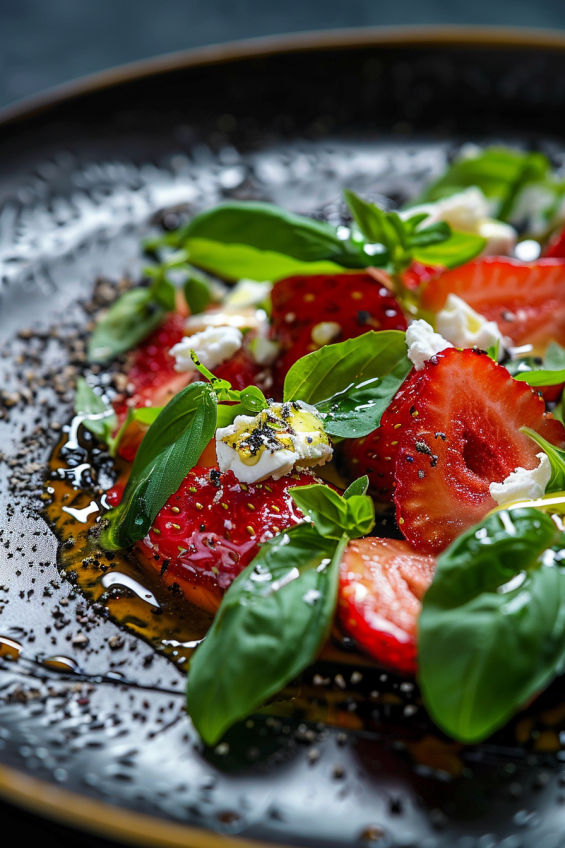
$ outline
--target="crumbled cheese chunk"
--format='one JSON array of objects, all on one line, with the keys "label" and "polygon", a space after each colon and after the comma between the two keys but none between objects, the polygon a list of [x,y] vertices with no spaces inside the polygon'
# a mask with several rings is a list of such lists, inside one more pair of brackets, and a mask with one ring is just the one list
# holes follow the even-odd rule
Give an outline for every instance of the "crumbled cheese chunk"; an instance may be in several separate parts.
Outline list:
[{"label": "crumbled cheese chunk", "polygon": [[538,466],[530,471],[521,467],[517,468],[501,483],[494,482],[490,484],[489,489],[490,494],[497,504],[502,506],[515,501],[524,500],[533,500],[543,497],[548,483],[551,477],[551,467],[548,457],[543,451],[536,455],[540,461]]},{"label": "crumbled cheese chunk", "polygon": [[235,327],[224,326],[220,327],[209,327],[203,331],[190,336],[186,336],[169,351],[176,358],[175,370],[181,372],[197,370],[190,356],[191,349],[193,349],[201,363],[207,368],[212,370],[230,358],[241,348],[243,339],[241,331]]},{"label": "crumbled cheese chunk", "polygon": [[247,279],[241,279],[231,288],[225,297],[223,302],[225,307],[232,308],[243,308],[253,306],[258,306],[266,301],[272,289],[273,283],[267,281],[263,282],[259,282]]},{"label": "crumbled cheese chunk", "polygon": [[237,416],[232,425],[216,430],[216,451],[220,472],[231,470],[241,482],[251,484],[271,477],[276,480],[292,471],[294,467],[311,467],[323,464],[332,458],[333,449],[316,409],[301,401],[286,403],[272,403],[256,416]]},{"label": "crumbled cheese chunk", "polygon": [[476,347],[482,350],[487,350],[498,342],[499,360],[504,354],[504,338],[496,322],[490,321],[474,310],[461,298],[452,293],[448,296],[445,306],[436,316],[436,327],[438,332],[454,346],[460,348],[472,348]]},{"label": "crumbled cheese chunk", "polygon": [[424,320],[420,319],[411,323],[406,332],[406,343],[408,347],[408,357],[415,366],[416,371],[420,371],[424,368],[425,362],[438,353],[453,346],[447,341],[440,334],[435,332],[430,324]]},{"label": "crumbled cheese chunk", "polygon": [[249,349],[256,363],[262,366],[268,366],[273,364],[279,355],[281,348],[281,344],[262,335],[258,335],[249,342]]},{"label": "crumbled cheese chunk", "polygon": [[512,226],[489,217],[489,202],[479,188],[472,186],[463,191],[442,199],[434,203],[423,204],[409,209],[402,217],[406,217],[425,212],[428,216],[418,228],[422,229],[440,221],[446,221],[453,229],[482,236],[488,241],[482,255],[499,255],[512,253],[517,240],[517,232]]}]

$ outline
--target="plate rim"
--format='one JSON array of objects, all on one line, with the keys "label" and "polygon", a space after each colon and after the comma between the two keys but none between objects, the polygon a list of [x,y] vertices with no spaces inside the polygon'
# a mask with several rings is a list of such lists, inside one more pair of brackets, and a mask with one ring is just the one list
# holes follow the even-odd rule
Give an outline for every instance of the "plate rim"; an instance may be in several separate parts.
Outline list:
[{"label": "plate rim", "polygon": [[[535,48],[556,51],[565,51],[565,31],[522,27],[460,25],[399,25],[395,26],[318,30],[232,41],[184,50],[123,64],[58,85],[0,108],[0,130],[90,94],[172,71],[290,53],[298,53],[329,49],[351,49],[369,47],[479,46],[492,49]],[[0,763],[0,799],[69,827],[84,830],[99,836],[135,845],[160,848],[285,848],[282,844],[242,838],[129,810],[56,785]]]},{"label": "plate rim", "polygon": [[185,68],[220,64],[287,53],[297,53],[329,49],[350,49],[367,47],[450,46],[480,46],[493,49],[538,48],[554,51],[565,50],[565,31],[543,28],[461,25],[431,25],[421,24],[317,30],[230,41],[168,53],[119,65],[65,82],[19,100],[0,108],[0,129],[91,93],[111,89],[123,84]]}]

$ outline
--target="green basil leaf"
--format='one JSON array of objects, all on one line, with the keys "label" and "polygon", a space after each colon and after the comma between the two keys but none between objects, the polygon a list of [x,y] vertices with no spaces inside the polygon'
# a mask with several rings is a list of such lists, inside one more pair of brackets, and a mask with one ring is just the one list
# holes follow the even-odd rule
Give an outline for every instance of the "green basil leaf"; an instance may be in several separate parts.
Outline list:
[{"label": "green basil leaf", "polygon": [[198,382],[191,384],[172,398],[150,427],[140,445],[120,505],[109,511],[105,517],[106,523],[100,537],[101,545],[108,550],[116,550],[126,548],[146,535],[159,511],[168,499],[179,487],[183,479],[196,464],[202,452],[215,433],[217,401],[215,393],[209,384]]},{"label": "green basil leaf", "polygon": [[435,577],[424,598],[419,623],[418,658],[420,686],[425,705],[438,726],[455,739],[474,744],[489,736],[563,670],[565,663],[565,569],[561,563],[565,541],[550,517],[533,508],[521,508],[492,515],[460,537],[439,557]]},{"label": "green basil leaf", "polygon": [[500,340],[496,338],[496,342],[487,349],[487,354],[494,362],[498,362],[498,358],[500,345]]},{"label": "green basil leaf", "polygon": [[401,355],[406,353],[405,332],[387,329],[386,331],[370,331],[360,336],[332,345],[327,345],[299,359],[290,369],[286,376],[284,386],[284,401],[302,400],[307,403],[316,404],[326,401],[338,393],[345,392],[352,384],[359,385],[366,380],[385,375],[397,365]]},{"label": "green basil leaf", "polygon": [[457,159],[437,181],[428,187],[420,198],[411,202],[411,206],[429,202],[434,202],[457,193],[471,186],[477,186],[488,199],[495,202],[494,216],[501,220],[508,220],[512,212],[517,196],[526,185],[540,181],[545,181],[551,172],[550,162],[544,154],[533,152],[528,153],[500,147],[492,147],[484,150],[476,156]]},{"label": "green basil leaf", "polygon": [[[239,243],[224,243],[204,238],[190,238],[186,243],[193,264],[226,280],[250,279],[257,281],[270,280],[274,281],[296,275],[343,273],[344,267],[333,261],[304,261],[270,250],[265,250]],[[366,266],[369,260],[366,256],[364,262]]]},{"label": "green basil leaf", "polygon": [[373,500],[364,494],[351,494],[346,498],[341,496],[328,486],[321,484],[312,484],[293,488],[290,493],[292,497],[303,514],[308,516],[319,533],[326,538],[340,539],[344,532],[351,539],[367,535],[373,528],[375,521],[375,513]]},{"label": "green basil leaf", "polygon": [[452,230],[450,237],[438,244],[426,246],[415,246],[412,251],[413,258],[421,263],[431,265],[441,265],[447,268],[453,268],[466,263],[474,258],[483,251],[487,240],[477,235]]},{"label": "green basil leaf", "polygon": [[195,727],[208,745],[214,745],[229,727],[249,714],[278,692],[314,661],[329,633],[336,605],[340,561],[347,542],[347,536],[338,541],[321,537],[311,525],[302,524],[280,534],[264,544],[251,564],[239,575],[226,592],[211,628],[191,659],[187,689],[187,708]]},{"label": "green basil leaf", "polygon": [[258,387],[254,386],[248,386],[248,387],[240,391],[240,397],[241,403],[246,410],[254,414],[257,414],[267,408],[268,404],[264,395]]},{"label": "green basil leaf", "polygon": [[112,437],[112,433],[117,427],[118,419],[111,404],[93,390],[83,378],[78,378],[77,383],[75,401],[74,405],[75,413],[82,417],[82,424],[101,441],[108,444]]},{"label": "green basil leaf", "polygon": [[535,431],[527,427],[523,427],[519,430],[524,433],[540,446],[547,455],[550,462],[552,474],[546,488],[546,494],[549,494],[565,490],[565,452],[551,444]]},{"label": "green basil leaf", "polygon": [[[443,221],[439,221],[429,226],[419,230],[409,237],[409,246],[412,251],[419,248],[439,244],[444,242],[450,238],[452,230],[449,224]],[[424,218],[428,216],[424,215]]]},{"label": "green basil leaf", "polygon": [[525,382],[532,387],[555,386],[565,381],[565,348],[552,341],[547,348],[543,362],[537,357],[526,357],[507,363],[506,368],[517,380]]},{"label": "green basil leaf", "polygon": [[226,427],[232,424],[236,416],[240,415],[244,415],[248,413],[248,411],[242,403],[235,403],[227,404],[219,403],[217,409],[217,428],[221,428]]},{"label": "green basil leaf", "polygon": [[399,218],[397,213],[384,211],[374,204],[366,201],[349,189],[344,189],[344,197],[354,219],[361,232],[370,243],[379,243],[386,247],[389,253],[393,253],[398,245],[405,246],[406,242],[406,233],[403,225],[398,227]]},{"label": "green basil leaf", "polygon": [[344,491],[343,496],[346,499],[348,499],[355,495],[366,495],[369,485],[369,480],[367,475],[364,475],[351,483],[348,488]]},{"label": "green basil leaf", "polygon": [[205,277],[191,270],[191,271],[184,285],[184,296],[189,309],[192,315],[202,313],[213,300],[213,294],[211,286]]},{"label": "green basil leaf", "polygon": [[165,309],[154,302],[150,288],[137,288],[126,292],[112,305],[107,313],[97,324],[88,342],[88,361],[93,362],[105,363],[118,355],[131,349],[141,342],[160,325],[166,313]]},{"label": "green basil leaf", "polygon": [[163,272],[155,276],[154,281],[150,288],[151,296],[154,302],[167,311],[175,311],[176,307],[176,287],[167,278]]}]

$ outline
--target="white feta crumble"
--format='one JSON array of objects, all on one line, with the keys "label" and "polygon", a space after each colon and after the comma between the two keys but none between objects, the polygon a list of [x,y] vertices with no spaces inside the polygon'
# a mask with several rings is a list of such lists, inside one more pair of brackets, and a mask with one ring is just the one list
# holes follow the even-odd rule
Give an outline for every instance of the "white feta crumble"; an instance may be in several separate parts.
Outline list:
[{"label": "white feta crumble", "polygon": [[422,370],[426,362],[438,353],[453,346],[445,339],[440,334],[435,332],[432,326],[424,320],[421,319],[411,322],[406,332],[406,343],[408,347],[407,355],[413,364],[416,371]]},{"label": "white feta crumble", "polygon": [[333,341],[341,334],[342,329],[339,323],[332,321],[325,321],[317,324],[311,329],[311,338],[314,343],[320,347],[330,344]]},{"label": "white feta crumble", "polygon": [[274,284],[268,281],[260,282],[248,279],[240,279],[228,292],[223,301],[225,307],[232,308],[242,308],[262,305],[267,299]]},{"label": "white feta crumble", "polygon": [[215,327],[211,326],[204,330],[190,336],[186,336],[170,350],[171,355],[175,357],[175,370],[179,372],[186,372],[197,370],[191,358],[190,351],[194,350],[201,363],[207,368],[212,370],[233,356],[242,346],[243,336],[240,330],[235,327],[225,326]]},{"label": "white feta crumble", "polygon": [[469,306],[464,300],[450,292],[444,307],[436,316],[436,327],[438,332],[454,346],[460,348],[478,348],[484,351],[498,342],[499,360],[504,356],[504,338],[496,322],[488,320]]},{"label": "white feta crumble", "polygon": [[417,229],[422,229],[440,221],[446,221],[453,229],[463,232],[479,235],[486,239],[487,243],[482,255],[502,255],[511,254],[517,241],[517,232],[512,226],[489,217],[490,207],[488,200],[478,187],[471,186],[463,191],[442,199],[434,203],[423,204],[412,208],[402,214],[404,218],[420,213],[426,213],[428,216]]},{"label": "white feta crumble", "polygon": [[526,500],[533,500],[543,497],[548,483],[551,477],[551,467],[548,457],[543,451],[536,455],[540,462],[538,466],[530,471],[521,467],[517,468],[501,483],[494,482],[490,484],[489,489],[490,494],[497,504],[502,506],[515,501]]},{"label": "white feta crumble", "polygon": [[333,450],[331,442],[325,431],[316,409],[301,401],[286,403],[274,403],[255,416],[237,416],[232,424],[216,431],[216,450],[219,469],[223,472],[231,470],[242,483],[252,484],[271,477],[276,480],[292,471],[294,467],[312,467],[323,464],[332,458]]},{"label": "white feta crumble", "polygon": [[276,361],[281,349],[281,344],[262,335],[259,334],[249,342],[249,349],[256,363],[262,366],[270,366]]}]

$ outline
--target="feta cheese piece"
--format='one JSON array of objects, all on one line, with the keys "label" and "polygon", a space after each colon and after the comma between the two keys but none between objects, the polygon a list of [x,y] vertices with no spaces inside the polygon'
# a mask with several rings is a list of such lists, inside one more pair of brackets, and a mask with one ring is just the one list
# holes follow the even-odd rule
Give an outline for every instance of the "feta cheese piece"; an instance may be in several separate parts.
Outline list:
[{"label": "feta cheese piece", "polygon": [[176,358],[175,370],[179,372],[187,372],[197,370],[190,356],[190,351],[194,350],[201,363],[207,368],[212,370],[230,358],[241,348],[243,339],[241,331],[235,327],[225,326],[216,327],[211,326],[201,332],[185,337],[169,351]]},{"label": "feta cheese piece", "polygon": [[526,500],[533,500],[543,497],[548,483],[551,477],[551,466],[547,456],[543,451],[536,455],[540,461],[538,466],[530,471],[521,467],[517,468],[501,483],[494,482],[490,484],[489,489],[490,494],[497,504],[502,506],[515,501]]},{"label": "feta cheese piece", "polygon": [[279,355],[281,348],[280,343],[272,340],[263,335],[258,335],[249,342],[249,349],[256,363],[262,366],[269,366],[273,364]]},{"label": "feta cheese piece", "polygon": [[444,307],[436,316],[436,327],[438,332],[454,346],[460,348],[472,348],[476,347],[482,350],[487,350],[498,342],[499,346],[499,360],[504,354],[504,338],[496,322],[488,320],[469,306],[464,300],[450,292]]},{"label": "feta cheese piece", "polygon": [[490,210],[488,200],[478,187],[472,186],[463,191],[442,199],[434,203],[430,203],[410,208],[407,212],[403,213],[403,217],[425,212],[428,216],[418,228],[422,229],[440,221],[446,221],[453,229],[482,236],[488,241],[482,255],[492,255],[511,254],[517,241],[517,233],[513,226],[496,220],[489,217]]},{"label": "feta cheese piece", "polygon": [[341,334],[342,330],[341,326],[339,323],[332,321],[325,321],[317,324],[311,329],[311,338],[314,343],[320,347],[330,344]]},{"label": "feta cheese piece", "polygon": [[267,300],[272,289],[273,283],[267,281],[263,282],[259,282],[247,279],[241,279],[229,290],[223,301],[225,307],[238,309],[253,306],[259,306]]},{"label": "feta cheese piece", "polygon": [[285,403],[272,403],[256,416],[237,416],[231,426],[216,430],[216,451],[220,472],[231,470],[241,482],[251,484],[271,477],[276,480],[292,471],[294,467],[312,467],[323,464],[332,458],[333,448],[315,408],[299,401]]},{"label": "feta cheese piece", "polygon": [[424,320],[420,319],[412,322],[409,326],[406,332],[406,343],[408,347],[408,357],[415,366],[416,371],[422,370],[426,362],[438,353],[453,346],[445,339],[440,334],[435,332],[432,326]]}]

